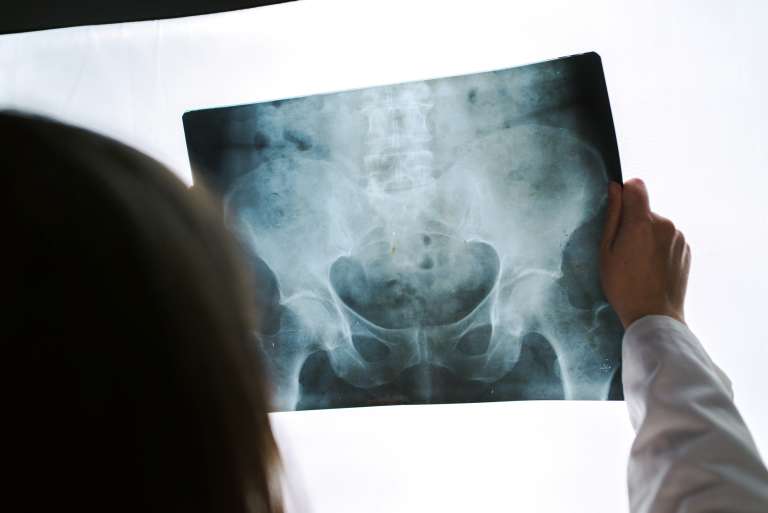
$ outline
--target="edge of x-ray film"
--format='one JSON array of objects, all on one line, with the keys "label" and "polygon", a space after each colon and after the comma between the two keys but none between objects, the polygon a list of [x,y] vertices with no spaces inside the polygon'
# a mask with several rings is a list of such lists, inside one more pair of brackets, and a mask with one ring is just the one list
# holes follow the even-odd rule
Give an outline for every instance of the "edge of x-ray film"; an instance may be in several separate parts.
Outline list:
[{"label": "edge of x-ray film", "polygon": [[501,70],[190,112],[183,119],[195,183],[203,183],[220,196],[223,215],[249,257],[255,282],[252,289],[261,320],[255,340],[265,357],[274,392],[273,407],[279,411],[360,406],[544,399],[621,399],[621,325],[601,293],[598,271],[598,248],[608,180],[622,181],[619,157],[600,58],[595,52]]}]

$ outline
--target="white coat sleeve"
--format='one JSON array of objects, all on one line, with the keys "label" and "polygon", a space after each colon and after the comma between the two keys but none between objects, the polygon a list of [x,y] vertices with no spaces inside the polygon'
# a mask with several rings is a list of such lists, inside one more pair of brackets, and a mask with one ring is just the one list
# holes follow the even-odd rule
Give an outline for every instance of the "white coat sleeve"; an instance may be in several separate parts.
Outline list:
[{"label": "white coat sleeve", "polygon": [[709,357],[699,341],[686,325],[668,316],[652,315],[641,318],[630,325],[624,334],[622,374],[625,398],[636,437],[632,447],[628,467],[629,510],[633,513],[768,513],[768,473],[751,436],[734,403],[730,381]]}]

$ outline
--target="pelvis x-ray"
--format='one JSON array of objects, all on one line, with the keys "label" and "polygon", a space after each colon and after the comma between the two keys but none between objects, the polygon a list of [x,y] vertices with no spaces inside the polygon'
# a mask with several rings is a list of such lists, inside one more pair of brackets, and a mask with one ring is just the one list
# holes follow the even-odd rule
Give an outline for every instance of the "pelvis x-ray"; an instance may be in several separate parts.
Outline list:
[{"label": "pelvis x-ray", "polygon": [[550,399],[620,399],[621,325],[602,294],[598,276],[599,245],[609,180],[621,180],[615,135],[599,56],[592,53],[512,69],[186,113],[184,123],[195,182],[205,184],[220,196],[224,219],[247,253],[255,280],[253,288],[261,324],[254,337],[268,364],[275,411],[379,405]]}]

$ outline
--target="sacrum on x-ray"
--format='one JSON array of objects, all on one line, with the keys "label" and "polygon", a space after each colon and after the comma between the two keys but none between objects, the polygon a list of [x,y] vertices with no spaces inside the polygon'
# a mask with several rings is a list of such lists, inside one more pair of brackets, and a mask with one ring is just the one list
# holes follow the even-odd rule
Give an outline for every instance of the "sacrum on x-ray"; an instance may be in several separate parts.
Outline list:
[{"label": "sacrum on x-ray", "polygon": [[497,401],[528,399],[620,399],[621,325],[600,290],[598,270],[598,246],[609,180],[622,181],[616,142],[600,58],[591,53],[511,69],[186,113],[184,125],[195,180],[219,193],[226,222],[248,253],[256,283],[253,288],[262,324],[254,339],[268,362],[276,411],[395,404]]}]

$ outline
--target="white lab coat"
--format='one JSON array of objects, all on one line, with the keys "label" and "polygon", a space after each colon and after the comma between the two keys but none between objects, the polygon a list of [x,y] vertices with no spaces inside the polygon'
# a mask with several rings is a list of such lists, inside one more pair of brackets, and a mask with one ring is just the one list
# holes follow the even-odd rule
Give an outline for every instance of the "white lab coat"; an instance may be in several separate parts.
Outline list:
[{"label": "white lab coat", "polygon": [[623,385],[631,422],[637,434],[631,450],[628,468],[628,480],[630,512],[638,513],[768,513],[768,473],[750,434],[735,405],[730,381],[709,357],[699,341],[686,325],[667,316],[651,315],[637,320],[627,328],[623,342]]}]

